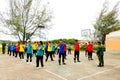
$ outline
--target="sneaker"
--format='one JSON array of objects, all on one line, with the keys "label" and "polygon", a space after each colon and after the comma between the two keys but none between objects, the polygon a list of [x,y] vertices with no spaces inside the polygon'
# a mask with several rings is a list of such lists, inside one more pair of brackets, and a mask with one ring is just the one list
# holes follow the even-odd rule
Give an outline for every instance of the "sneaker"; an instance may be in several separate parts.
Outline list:
[{"label": "sneaker", "polygon": [[78,61],[76,62],[80,62],[82,61]]},{"label": "sneaker", "polygon": [[101,65],[97,65],[97,67],[101,67]]},{"label": "sneaker", "polygon": [[61,63],[58,64],[61,65]]},{"label": "sneaker", "polygon": [[66,65],[66,63],[63,63],[63,65]]}]

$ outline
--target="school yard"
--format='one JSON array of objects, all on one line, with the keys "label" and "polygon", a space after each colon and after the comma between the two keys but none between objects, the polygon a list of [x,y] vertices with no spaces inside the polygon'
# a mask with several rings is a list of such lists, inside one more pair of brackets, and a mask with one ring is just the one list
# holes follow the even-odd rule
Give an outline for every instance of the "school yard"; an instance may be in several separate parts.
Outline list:
[{"label": "school yard", "polygon": [[[25,60],[20,60],[19,58],[15,58],[11,56],[0,54],[0,80],[120,80],[120,55],[106,54],[105,55],[105,66],[103,67],[97,67],[98,62],[96,54],[93,55],[93,59],[95,60],[89,61],[88,62],[87,57],[85,57],[83,52],[82,51],[80,56],[81,58],[81,62],[73,63],[73,54],[71,55],[67,55],[66,65],[58,65],[57,58],[58,60],[58,56],[56,55],[54,59],[56,61],[51,61],[49,58],[48,62],[45,62],[44,60],[44,68],[36,69],[35,64],[35,57],[33,57],[33,61],[32,64],[26,64]],[[44,58],[45,60],[45,57]]]}]

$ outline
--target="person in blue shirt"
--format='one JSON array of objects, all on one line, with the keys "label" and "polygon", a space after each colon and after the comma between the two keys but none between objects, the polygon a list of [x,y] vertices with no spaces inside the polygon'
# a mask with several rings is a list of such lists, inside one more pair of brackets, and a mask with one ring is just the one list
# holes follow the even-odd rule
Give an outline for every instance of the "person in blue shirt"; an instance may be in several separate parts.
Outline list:
[{"label": "person in blue shirt", "polygon": [[8,56],[10,53],[10,44],[8,44],[7,48],[8,46]]},{"label": "person in blue shirt", "polygon": [[14,57],[14,53],[13,50],[14,52],[14,47],[13,42],[10,46],[10,57],[12,53],[13,55]]},{"label": "person in blue shirt", "polygon": [[43,47],[43,42],[41,41],[39,42],[38,43],[38,47],[36,55],[36,67],[39,68],[39,62],[41,62],[41,67],[44,67],[43,62],[43,54],[44,56]]},{"label": "person in blue shirt", "polygon": [[32,51],[32,45],[30,41],[28,41],[28,43],[26,47],[27,57],[26,63],[27,61],[28,63],[29,59],[30,57],[30,62],[32,62],[32,53],[33,49]]},{"label": "person in blue shirt", "polygon": [[59,49],[59,58],[58,61],[60,66],[61,64],[61,55],[62,57],[62,61],[63,65],[65,65],[64,58],[65,60],[65,55],[64,51],[65,43],[64,45],[63,41],[60,41],[59,45],[58,43]]}]

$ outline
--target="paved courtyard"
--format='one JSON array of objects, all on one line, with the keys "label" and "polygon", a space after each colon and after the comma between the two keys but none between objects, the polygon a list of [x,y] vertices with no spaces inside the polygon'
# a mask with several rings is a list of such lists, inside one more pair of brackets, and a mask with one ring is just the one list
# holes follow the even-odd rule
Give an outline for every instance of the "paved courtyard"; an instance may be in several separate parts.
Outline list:
[{"label": "paved courtyard", "polygon": [[[109,54],[105,54],[105,66],[100,68],[101,67],[97,67],[98,61],[97,57],[95,53],[93,53],[93,59],[95,60],[89,61],[88,62],[87,57],[85,57],[83,52],[82,51],[80,57],[81,62],[73,63],[73,54],[71,55],[67,55],[67,60],[65,60],[66,64],[67,65],[58,65],[57,58],[58,60],[58,56],[56,55],[54,59],[56,61],[52,61],[51,62],[50,57],[46,63],[44,59],[44,68],[36,69],[35,64],[35,57],[33,57],[33,62],[30,64],[26,64],[25,59],[23,60],[18,59],[20,58],[16,58],[12,56],[8,56],[7,54],[3,55],[4,54],[0,54],[0,80],[120,80],[120,56]],[[45,55],[44,58],[45,60]]]}]

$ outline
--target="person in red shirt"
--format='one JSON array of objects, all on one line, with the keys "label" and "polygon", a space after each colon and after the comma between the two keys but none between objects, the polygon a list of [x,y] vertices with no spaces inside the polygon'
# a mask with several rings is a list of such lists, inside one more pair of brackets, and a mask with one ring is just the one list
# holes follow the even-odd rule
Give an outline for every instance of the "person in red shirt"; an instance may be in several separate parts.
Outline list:
[{"label": "person in red shirt", "polygon": [[66,54],[66,43],[64,43],[65,47],[64,45],[64,52],[65,56],[64,54],[65,58],[65,60],[67,55]]},{"label": "person in red shirt", "polygon": [[15,56],[16,58],[19,53],[19,49],[20,49],[19,45],[19,41],[18,44],[16,44],[15,48],[16,46]]},{"label": "person in red shirt", "polygon": [[88,43],[85,43],[85,55],[87,58],[88,54]]},{"label": "person in red shirt", "polygon": [[79,57],[80,45],[80,44],[77,39],[76,42],[74,45],[74,63],[76,63],[76,59],[77,57],[77,61],[80,62]]},{"label": "person in red shirt", "polygon": [[88,55],[88,60],[93,60],[92,57],[93,47],[93,43],[91,42],[87,42],[89,43],[87,47]]}]

